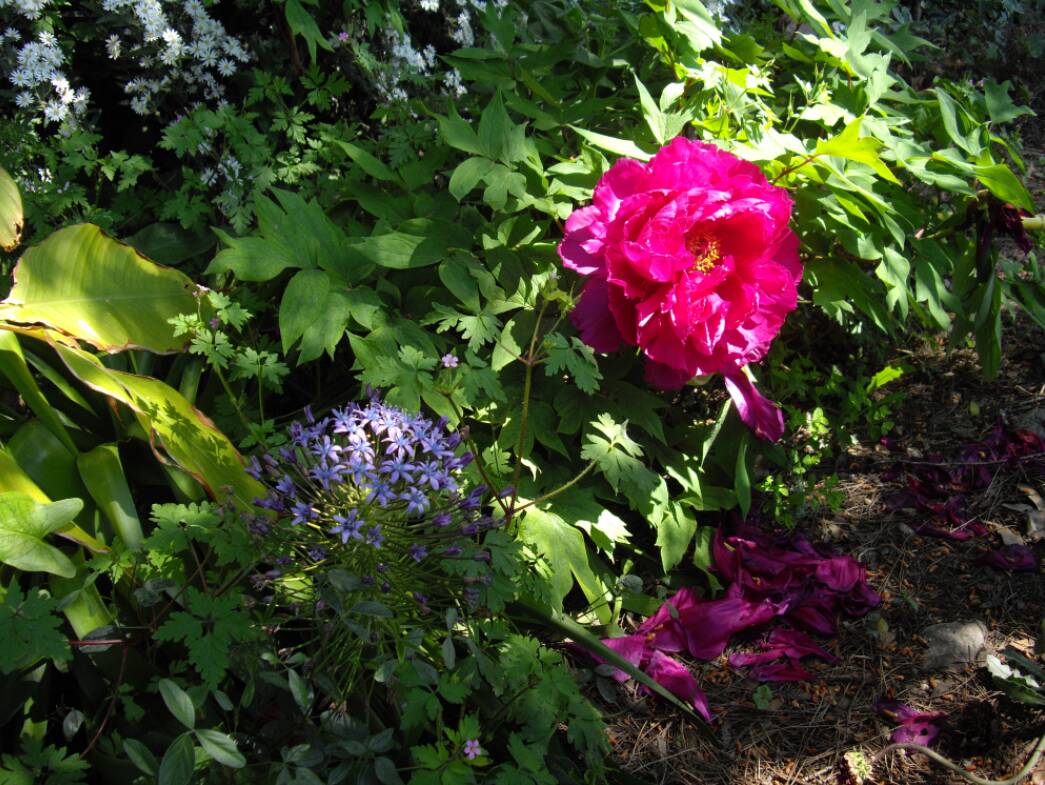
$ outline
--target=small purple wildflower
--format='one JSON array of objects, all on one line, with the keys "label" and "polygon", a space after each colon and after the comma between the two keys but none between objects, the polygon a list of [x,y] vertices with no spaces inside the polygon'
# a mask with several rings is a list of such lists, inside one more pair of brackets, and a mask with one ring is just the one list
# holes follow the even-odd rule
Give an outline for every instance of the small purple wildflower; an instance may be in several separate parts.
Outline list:
[{"label": "small purple wildflower", "polygon": [[465,742],[463,750],[466,758],[469,760],[474,760],[482,754],[482,750],[478,740],[474,739],[470,739]]},{"label": "small purple wildflower", "polygon": [[425,546],[415,543],[410,546],[409,551],[410,556],[417,562],[419,563],[427,557],[428,553],[428,549]]},{"label": "small purple wildflower", "polygon": [[441,358],[441,363],[444,368],[450,369],[458,367],[459,361],[457,357],[452,353],[448,353]]}]

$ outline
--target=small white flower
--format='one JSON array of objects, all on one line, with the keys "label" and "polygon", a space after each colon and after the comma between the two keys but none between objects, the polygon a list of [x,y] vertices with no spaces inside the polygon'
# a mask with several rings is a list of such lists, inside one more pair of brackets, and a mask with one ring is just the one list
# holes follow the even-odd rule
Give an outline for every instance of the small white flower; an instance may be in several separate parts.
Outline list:
[{"label": "small white flower", "polygon": [[121,41],[118,35],[112,34],[106,40],[106,49],[110,59],[115,60],[119,58],[121,53]]},{"label": "small white flower", "polygon": [[45,121],[50,122],[60,122],[65,119],[68,114],[68,110],[66,106],[60,102],[51,100],[47,102],[44,107],[44,113]]},{"label": "small white flower", "polygon": [[16,40],[20,39],[20,35],[18,31],[12,27],[9,27],[4,30],[3,37],[7,39]]},{"label": "small white flower", "polygon": [[420,0],[420,7],[425,11],[432,13],[438,11],[439,7],[439,0]]},{"label": "small white flower", "polygon": [[217,69],[220,74],[225,77],[231,77],[236,71],[236,67],[232,60],[223,57],[217,64]]},{"label": "small white flower", "polygon": [[145,115],[148,110],[148,99],[143,96],[137,96],[130,101],[131,109],[136,113],[140,115]]},{"label": "small white flower", "polygon": [[34,99],[32,94],[28,92],[21,92],[16,95],[15,100],[16,106],[20,108],[24,108],[28,107],[32,104]]}]

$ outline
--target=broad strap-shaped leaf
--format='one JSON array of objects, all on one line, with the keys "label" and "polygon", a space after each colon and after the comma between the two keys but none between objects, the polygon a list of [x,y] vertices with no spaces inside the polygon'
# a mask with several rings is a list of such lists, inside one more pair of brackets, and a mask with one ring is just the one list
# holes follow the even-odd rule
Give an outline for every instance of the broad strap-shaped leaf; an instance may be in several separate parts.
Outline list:
[{"label": "broad strap-shaped leaf", "polygon": [[0,329],[0,375],[5,376],[36,416],[66,448],[71,453],[76,454],[76,448],[68,432],[57,413],[40,390],[29,368],[17,336],[14,332]]},{"label": "broad strap-shaped leaf", "polygon": [[39,503],[28,495],[12,492],[0,493],[0,562],[24,571],[45,572],[69,578],[76,574],[76,568],[66,555],[44,541],[45,537],[67,526],[83,507],[83,502],[78,499],[67,499],[49,504]]},{"label": "broad strap-shaped leaf", "polygon": [[191,475],[215,498],[223,498],[230,491],[237,504],[246,509],[252,508],[254,499],[264,496],[264,488],[247,474],[241,457],[227,437],[201,412],[194,407],[178,392],[159,380],[106,368],[93,354],[53,341],[52,346],[69,369],[79,380],[93,389],[129,407],[152,440],[154,451],[164,461],[160,448],[175,463]]},{"label": "broad strap-shaped leaf", "polygon": [[20,244],[22,230],[24,225],[24,214],[20,194],[16,184],[6,170],[0,167],[0,248],[6,251],[11,251]]},{"label": "broad strap-shaped leaf", "polygon": [[108,352],[139,348],[161,353],[178,351],[183,347],[184,338],[174,338],[173,329],[167,320],[181,314],[198,312],[194,294],[201,291],[184,273],[152,263],[130,246],[111,238],[95,225],[81,224],[60,230],[25,252],[14,270],[15,284],[7,300],[0,304],[0,319],[26,324],[43,324]]}]

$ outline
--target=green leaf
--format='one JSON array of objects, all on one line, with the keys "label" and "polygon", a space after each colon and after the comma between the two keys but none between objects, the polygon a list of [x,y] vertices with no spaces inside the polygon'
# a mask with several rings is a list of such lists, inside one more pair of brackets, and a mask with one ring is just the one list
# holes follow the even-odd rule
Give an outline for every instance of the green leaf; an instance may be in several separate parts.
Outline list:
[{"label": "green leaf", "polygon": [[523,160],[526,156],[525,125],[515,125],[506,112],[500,91],[497,91],[482,112],[479,123],[478,140],[483,155],[490,159],[499,160],[506,164]]},{"label": "green leaf", "polygon": [[200,729],[195,731],[195,735],[200,744],[208,755],[223,766],[236,769],[246,766],[246,759],[238,750],[236,742],[229,735],[213,729]]},{"label": "green leaf", "polygon": [[645,152],[633,142],[602,134],[592,132],[573,125],[568,126],[592,145],[600,149],[619,155],[645,162],[652,158],[653,154]]},{"label": "green leaf", "polygon": [[745,432],[740,439],[736,459],[734,481],[734,488],[737,498],[742,518],[746,518],[750,510],[751,502],[751,483],[747,463],[747,453],[750,440],[749,432]]},{"label": "green leaf", "polygon": [[587,548],[581,531],[565,521],[555,513],[530,507],[526,511],[520,524],[519,535],[522,540],[533,545],[546,565],[546,576],[552,596],[558,607],[572,588],[575,579],[589,601],[596,604],[594,610],[602,623],[608,623],[612,615],[611,609],[605,600],[607,588],[597,573],[607,574],[607,570]]},{"label": "green leaf", "polygon": [[185,727],[190,730],[194,728],[196,711],[195,706],[190,696],[175,682],[167,677],[159,681],[158,685],[160,693],[168,709],[177,720]]},{"label": "green leaf", "polygon": [[470,154],[481,156],[485,155],[484,148],[480,143],[478,136],[469,123],[460,117],[452,103],[447,117],[439,116],[438,121],[440,134],[447,145]]},{"label": "green leaf", "polygon": [[23,595],[17,583],[17,577],[13,575],[7,588],[0,586],[0,629],[4,630],[0,638],[0,673],[9,674],[29,668],[44,658],[66,663],[72,659],[72,653],[66,636],[60,632],[61,620],[55,613],[59,603],[37,589],[30,589]]},{"label": "green leaf", "polygon": [[142,772],[151,777],[157,776],[158,768],[158,763],[149,748],[139,741],[132,739],[124,739],[123,745],[124,751],[133,764]]},{"label": "green leaf", "polygon": [[494,162],[484,157],[470,157],[457,166],[452,174],[447,188],[453,197],[459,202],[472,191],[475,187],[495,166]]},{"label": "green leaf", "polygon": [[593,350],[575,336],[568,340],[560,334],[554,333],[545,338],[545,347],[548,352],[545,371],[547,376],[561,375],[564,371],[568,371],[581,391],[588,394],[592,394],[599,389],[599,382],[602,378]]},{"label": "green leaf", "polygon": [[0,249],[10,252],[20,244],[22,230],[24,226],[24,214],[20,195],[17,185],[5,169],[0,166]]},{"label": "green leaf", "polygon": [[97,226],[82,224],[57,231],[41,243],[25,252],[13,272],[16,282],[8,297],[0,306],[0,318],[13,322],[44,324],[110,353],[137,347],[160,353],[179,351],[184,347],[184,339],[175,337],[167,320],[186,313],[197,313],[197,304],[193,293],[199,290],[183,273],[151,263],[130,246],[108,237]]},{"label": "green leaf", "polygon": [[213,238],[203,234],[188,231],[176,223],[161,223],[150,224],[127,239],[127,243],[139,251],[143,256],[163,265],[176,266],[211,249],[214,245]]},{"label": "green leaf", "polygon": [[77,466],[82,480],[95,503],[109,521],[127,548],[133,551],[140,549],[144,539],[140,521],[137,514],[129,485],[120,458],[117,444],[105,444],[77,456]]},{"label": "green leaf", "polygon": [[156,640],[182,642],[188,649],[190,661],[209,688],[214,689],[219,685],[230,664],[229,654],[234,644],[254,639],[256,634],[249,618],[240,607],[240,597],[233,592],[219,597],[204,593],[190,586],[187,592],[187,611],[176,611],[153,633]]},{"label": "green leaf", "polygon": [[976,138],[976,131],[966,136],[960,129],[960,121],[958,115],[958,109],[952,97],[942,88],[935,88],[934,91],[936,95],[941,113],[941,119],[946,133],[951,140],[971,156],[977,156],[983,147]]},{"label": "green leaf", "polygon": [[1012,84],[1007,80],[999,84],[994,79],[989,79],[984,82],[985,98],[988,113],[992,122],[998,124],[1009,122],[1023,115],[1033,115],[1034,113],[1029,107],[1016,105],[1008,94]]},{"label": "green leaf", "polygon": [[402,182],[398,175],[384,163],[365,150],[352,143],[339,140],[335,140],[351,159],[367,174],[376,179],[387,182],[400,183]]},{"label": "green leaf", "polygon": [[317,316],[325,311],[330,292],[331,282],[329,275],[322,270],[300,270],[291,278],[284,291],[279,310],[279,325],[282,347],[285,354],[294,345]]},{"label": "green leaf", "polygon": [[0,329],[0,374],[6,376],[26,404],[47,428],[72,455],[78,451],[60,416],[41,392],[29,368],[18,337],[13,331]]},{"label": "green leaf", "polygon": [[0,494],[0,561],[23,571],[39,571],[70,578],[76,574],[76,567],[60,550],[44,542],[43,538],[69,525],[83,507],[81,499],[67,499],[49,504],[42,504],[21,493],[5,492]]},{"label": "green leaf", "polygon": [[232,272],[238,280],[252,282],[264,282],[276,277],[285,269],[301,267],[303,262],[287,249],[280,245],[262,237],[251,237],[235,238],[214,227],[214,232],[226,247],[217,254],[206,269],[205,274],[214,275],[226,272]]},{"label": "green leaf", "polygon": [[655,140],[662,145],[667,142],[665,121],[664,114],[640,80],[637,74],[633,74],[634,81],[639,94],[640,104],[643,116]]},{"label": "green leaf", "polygon": [[242,509],[253,510],[253,500],[264,496],[263,485],[246,474],[242,458],[226,437],[179,393],[161,381],[107,368],[94,356],[79,349],[54,342],[52,346],[73,375],[93,389],[129,407],[134,413],[145,432],[153,436],[153,449],[163,449],[170,458],[195,479],[216,498],[226,498],[228,488],[233,499]]},{"label": "green leaf", "polygon": [[158,774],[158,785],[189,785],[195,766],[195,752],[191,734],[186,731],[175,739],[166,751],[160,764]]},{"label": "green leaf", "polygon": [[383,756],[379,756],[374,761],[374,771],[379,781],[384,785],[403,785],[403,781],[399,774],[395,764],[391,759]]},{"label": "green leaf", "polygon": [[631,536],[625,521],[609,510],[597,500],[591,490],[573,488],[555,497],[550,503],[550,510],[567,522],[587,533],[597,547],[606,552],[612,557],[616,544],[629,542]]},{"label": "green leaf", "polygon": [[472,245],[472,234],[462,226],[445,222],[438,222],[425,218],[416,218],[403,223],[396,230],[363,238],[353,238],[350,242],[351,247],[369,261],[386,268],[399,269],[413,269],[433,264],[446,257],[452,248],[467,249]]},{"label": "green leaf", "polygon": [[820,156],[825,155],[838,157],[864,164],[873,169],[876,174],[892,183],[899,184],[899,180],[895,176],[882,161],[877,152],[883,145],[880,141],[872,137],[859,137],[861,119],[857,119],[844,128],[841,133],[827,140],[818,140],[813,154]]},{"label": "green leaf", "polygon": [[657,516],[655,527],[657,531],[656,543],[660,551],[662,566],[665,574],[669,574],[683,559],[697,530],[697,520],[681,504],[670,502],[664,509],[662,514]]},{"label": "green leaf", "polygon": [[288,669],[288,683],[291,694],[302,713],[308,716],[311,710],[311,699],[307,682],[293,669]]},{"label": "green leaf", "polygon": [[317,46],[328,51],[334,50],[321,31],[315,20],[304,8],[298,0],[286,0],[285,7],[285,16],[291,31],[303,37],[309,50],[310,60],[315,64],[317,56]]},{"label": "green leaf", "polygon": [[1006,164],[976,165],[974,171],[976,178],[993,194],[1002,201],[1031,212],[1035,209],[1032,197],[1024,185]]}]

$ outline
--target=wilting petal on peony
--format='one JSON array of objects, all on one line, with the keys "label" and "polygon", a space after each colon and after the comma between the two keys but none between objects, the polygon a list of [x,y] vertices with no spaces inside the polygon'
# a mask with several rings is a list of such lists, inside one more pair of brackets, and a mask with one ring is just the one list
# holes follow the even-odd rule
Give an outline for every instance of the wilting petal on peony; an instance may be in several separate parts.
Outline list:
[{"label": "wilting petal on peony", "polygon": [[705,694],[701,691],[694,677],[684,665],[673,658],[658,651],[654,651],[645,669],[648,675],[661,685],[678,697],[693,706],[695,710],[710,722],[712,717]]},{"label": "wilting petal on peony", "polygon": [[579,301],[570,315],[571,321],[578,330],[583,341],[598,352],[612,352],[619,348],[622,342],[622,337],[611,312],[608,307],[608,293],[606,281],[600,278],[592,278],[585,284]]},{"label": "wilting petal on peony", "polygon": [[1018,571],[1037,572],[1039,568],[1038,560],[1032,549],[1025,545],[1019,544],[1010,544],[982,556],[977,560],[981,563],[994,567],[1011,571]]},{"label": "wilting petal on peony", "polygon": [[723,373],[727,390],[742,420],[761,438],[771,441],[778,441],[784,432],[783,412],[774,404],[760,394],[746,374],[739,370],[733,372]]}]

